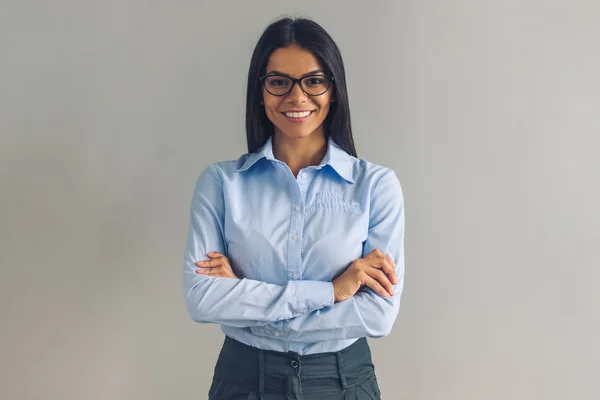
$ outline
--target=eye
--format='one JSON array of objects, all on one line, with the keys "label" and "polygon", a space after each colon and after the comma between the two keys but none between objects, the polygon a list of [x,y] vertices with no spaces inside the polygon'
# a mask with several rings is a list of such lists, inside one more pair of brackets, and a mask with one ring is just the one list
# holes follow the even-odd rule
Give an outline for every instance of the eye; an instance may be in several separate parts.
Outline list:
[{"label": "eye", "polygon": [[307,84],[312,85],[319,85],[325,82],[320,78],[315,77],[311,77],[307,79]]},{"label": "eye", "polygon": [[289,79],[279,76],[273,76],[268,78],[266,82],[268,86],[273,88],[280,87],[284,87],[289,86]]}]

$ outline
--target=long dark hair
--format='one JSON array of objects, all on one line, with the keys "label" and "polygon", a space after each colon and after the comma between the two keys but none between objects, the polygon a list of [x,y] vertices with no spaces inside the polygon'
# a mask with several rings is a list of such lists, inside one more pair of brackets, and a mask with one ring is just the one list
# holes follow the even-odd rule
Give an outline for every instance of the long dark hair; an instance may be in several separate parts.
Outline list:
[{"label": "long dark hair", "polygon": [[333,87],[336,100],[330,104],[329,112],[323,124],[325,138],[330,137],[343,149],[352,156],[357,157],[352,135],[350,113],[346,82],[345,71],[341,54],[338,47],[332,38],[320,25],[313,21],[305,18],[293,18],[285,17],[270,24],[263,32],[257,43],[252,56],[248,76],[246,110],[246,128],[248,152],[253,153],[260,149],[274,132],[274,126],[268,118],[262,104],[262,87],[258,79],[266,73],[266,67],[271,53],[277,49],[286,47],[295,44],[313,53],[324,67],[325,72],[334,76]]}]

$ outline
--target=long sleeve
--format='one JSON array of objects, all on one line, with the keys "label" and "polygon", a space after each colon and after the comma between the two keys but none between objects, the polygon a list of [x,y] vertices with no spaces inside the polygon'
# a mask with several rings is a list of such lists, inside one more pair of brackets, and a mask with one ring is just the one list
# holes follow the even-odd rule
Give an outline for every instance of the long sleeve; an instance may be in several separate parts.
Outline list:
[{"label": "long sleeve", "polygon": [[186,307],[191,318],[198,323],[217,323],[240,328],[258,326],[281,320],[292,318],[310,311],[333,305],[333,286],[331,282],[309,281],[290,281],[287,285],[283,286],[248,279],[216,278],[196,273],[196,262],[207,258],[206,253],[212,251],[226,254],[224,239],[224,219],[225,207],[223,195],[223,181],[214,163],[204,170],[196,182],[191,205],[189,228],[183,266],[183,290]]},{"label": "long sleeve", "polygon": [[399,310],[404,280],[404,234],[405,228],[404,201],[401,187],[396,175],[392,170],[387,170],[380,178],[373,190],[368,235],[363,245],[363,257],[375,249],[379,249],[390,256],[395,262],[398,281],[393,287],[394,295],[389,298],[384,298],[366,286],[351,298],[324,309],[314,311],[283,321],[276,322],[260,328],[251,328],[256,335],[276,338],[305,343],[313,343],[318,341],[347,339],[363,337],[384,337],[390,332]]}]

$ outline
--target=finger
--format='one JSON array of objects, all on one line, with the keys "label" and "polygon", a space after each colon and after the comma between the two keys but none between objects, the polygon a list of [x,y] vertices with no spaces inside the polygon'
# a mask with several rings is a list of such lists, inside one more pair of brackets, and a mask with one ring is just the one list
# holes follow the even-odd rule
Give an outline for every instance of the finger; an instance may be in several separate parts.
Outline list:
[{"label": "finger", "polygon": [[217,252],[208,252],[210,253],[206,253],[209,258],[212,259],[221,258],[225,256],[221,253]]},{"label": "finger", "polygon": [[213,268],[223,267],[225,269],[231,269],[228,258],[224,256],[219,256],[210,260],[210,266]]},{"label": "finger", "polygon": [[199,274],[206,275],[213,277],[217,277],[222,275],[223,271],[221,267],[210,267],[212,268],[200,269],[199,269],[195,271]]},{"label": "finger", "polygon": [[212,268],[207,268],[205,269],[196,269],[196,273],[198,274],[205,275],[210,275]]},{"label": "finger", "polygon": [[393,287],[392,283],[387,275],[380,269],[374,268],[372,268],[366,271],[369,275],[369,276],[377,280],[385,289],[389,294],[393,296],[394,294]]},{"label": "finger", "polygon": [[237,278],[237,276],[233,274],[233,272],[224,265],[220,265],[214,267],[198,269],[197,268],[196,273],[213,277],[224,277]]},{"label": "finger", "polygon": [[375,248],[370,254],[374,257],[385,257],[386,255],[383,251],[378,248]]},{"label": "finger", "polygon": [[385,254],[385,255],[388,260],[390,264],[393,268],[395,271],[396,265],[393,259],[387,254]]},{"label": "finger", "polygon": [[397,284],[397,278],[393,262],[392,263],[387,255],[385,257],[381,257],[377,258],[377,264],[371,264],[373,267],[382,269],[388,277],[392,284]]},{"label": "finger", "polygon": [[382,257],[386,258],[388,262],[391,266],[393,271],[391,272],[386,272],[390,277],[390,278],[394,284],[397,283],[397,279],[395,271],[396,265],[394,261],[390,256],[379,249],[375,249],[372,251],[366,256],[363,258],[368,258],[372,259],[377,258],[382,258]]},{"label": "finger", "polygon": [[387,259],[392,266],[395,266],[395,262],[394,261],[388,254],[384,252],[379,249],[375,249],[366,257],[372,257],[370,258],[377,257],[383,257],[387,258]]},{"label": "finger", "polygon": [[210,260],[219,264],[213,266],[216,266],[221,265],[226,267],[227,268],[231,269],[231,267],[230,260],[224,255],[220,253],[216,252],[210,252],[206,254],[208,255],[207,256],[212,259]]},{"label": "finger", "polygon": [[374,249],[364,257],[362,258],[375,258],[379,256],[380,250],[378,249]]},{"label": "finger", "polygon": [[365,281],[366,285],[373,289],[376,292],[382,296],[386,298],[390,298],[390,295],[380,283],[376,280],[369,276],[368,275],[365,279]]},{"label": "finger", "polygon": [[385,271],[388,276],[391,282],[394,284],[398,283],[396,271],[396,265],[391,257],[386,254],[386,259],[387,259],[390,270],[389,272]]},{"label": "finger", "polygon": [[196,265],[203,268],[208,268],[215,267],[221,264],[221,262],[219,258],[215,259],[209,260],[202,260],[197,262]]},{"label": "finger", "polygon": [[395,284],[399,282],[396,276],[396,266],[393,261],[386,253],[383,258],[381,260],[381,268],[387,275],[390,279],[390,283],[391,282]]}]

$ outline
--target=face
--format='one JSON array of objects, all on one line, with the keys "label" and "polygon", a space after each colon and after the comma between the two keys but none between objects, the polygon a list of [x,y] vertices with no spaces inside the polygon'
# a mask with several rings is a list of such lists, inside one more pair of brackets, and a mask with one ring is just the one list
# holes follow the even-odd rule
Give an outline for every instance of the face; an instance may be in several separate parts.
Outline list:
[{"label": "face", "polygon": [[[297,82],[289,94],[282,96],[276,96],[269,93],[262,86],[262,96],[266,114],[275,127],[274,135],[284,135],[290,138],[301,138],[313,135],[323,135],[323,123],[328,113],[332,99],[333,83],[330,84],[326,92],[318,96],[310,96],[303,92]],[[326,75],[323,67],[312,53],[296,45],[292,45],[285,48],[279,48],[270,55],[265,74],[280,73],[296,78],[300,78],[309,74]],[[312,111],[306,118],[295,118],[284,113],[291,111]]]}]

